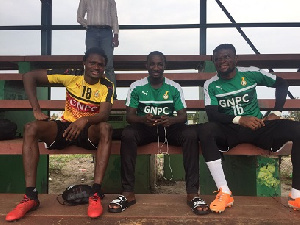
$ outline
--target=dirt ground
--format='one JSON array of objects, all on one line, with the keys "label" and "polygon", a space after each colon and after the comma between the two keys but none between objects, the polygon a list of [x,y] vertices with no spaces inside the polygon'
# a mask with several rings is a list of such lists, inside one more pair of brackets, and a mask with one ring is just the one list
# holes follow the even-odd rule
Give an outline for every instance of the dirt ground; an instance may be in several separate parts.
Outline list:
[{"label": "dirt ground", "polygon": [[[93,183],[94,166],[93,159],[92,155],[50,155],[49,172],[49,194],[62,194],[63,192],[68,186],[78,184],[85,184],[92,185]],[[162,158],[157,158],[157,177],[161,178],[157,181],[155,189],[152,193],[171,194],[185,194],[185,181],[167,181],[162,178],[162,164],[163,166]],[[290,190],[291,182],[290,176],[289,178],[290,170],[289,159],[283,159],[281,167],[283,176],[282,177],[282,183],[281,188],[282,196],[287,197]]]}]

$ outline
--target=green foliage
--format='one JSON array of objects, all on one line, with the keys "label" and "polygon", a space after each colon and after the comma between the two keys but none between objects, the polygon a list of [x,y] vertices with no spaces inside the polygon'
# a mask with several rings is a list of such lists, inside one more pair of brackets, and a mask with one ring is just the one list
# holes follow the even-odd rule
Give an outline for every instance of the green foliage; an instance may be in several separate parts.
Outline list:
[{"label": "green foliage", "polygon": [[267,164],[266,166],[260,168],[259,172],[258,173],[258,181],[259,183],[264,185],[268,187],[275,187],[279,185],[280,183],[280,181],[276,179],[274,173],[275,175],[275,166],[271,164]]},{"label": "green foliage", "polygon": [[286,114],[284,117],[284,118],[289,119],[295,120],[296,121],[300,121],[300,111],[289,111],[287,116]]}]

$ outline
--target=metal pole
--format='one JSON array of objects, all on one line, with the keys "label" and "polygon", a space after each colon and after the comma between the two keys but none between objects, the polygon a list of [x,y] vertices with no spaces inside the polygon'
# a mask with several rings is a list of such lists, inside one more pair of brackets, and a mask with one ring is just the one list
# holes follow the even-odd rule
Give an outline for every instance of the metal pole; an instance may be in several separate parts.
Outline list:
[{"label": "metal pole", "polygon": [[207,0],[200,0],[200,25],[204,25],[200,27],[200,55],[206,55],[206,31],[207,19],[206,21],[207,15]]},{"label": "metal pole", "polygon": [[52,45],[52,31],[50,27],[52,24],[52,0],[41,0],[41,23],[42,27],[41,32],[41,55],[51,55]]}]

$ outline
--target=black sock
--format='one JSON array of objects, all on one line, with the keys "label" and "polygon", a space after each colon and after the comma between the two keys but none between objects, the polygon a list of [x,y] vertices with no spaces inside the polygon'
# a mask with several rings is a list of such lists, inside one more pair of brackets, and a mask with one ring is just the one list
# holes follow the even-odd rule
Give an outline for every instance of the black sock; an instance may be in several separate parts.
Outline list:
[{"label": "black sock", "polygon": [[91,194],[90,193],[91,196],[95,194],[96,192],[100,198],[102,194],[101,189],[101,184],[95,183],[94,183],[92,187]]},{"label": "black sock", "polygon": [[38,199],[38,190],[37,192],[36,187],[26,187],[25,193],[27,197],[31,199],[36,200]]}]

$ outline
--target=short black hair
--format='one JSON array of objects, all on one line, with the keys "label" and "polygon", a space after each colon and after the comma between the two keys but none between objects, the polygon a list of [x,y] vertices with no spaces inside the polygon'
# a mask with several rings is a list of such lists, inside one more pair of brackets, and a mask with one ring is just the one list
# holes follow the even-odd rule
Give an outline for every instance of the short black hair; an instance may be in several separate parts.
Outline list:
[{"label": "short black hair", "polygon": [[147,57],[147,63],[151,57],[155,55],[162,56],[163,59],[165,64],[166,64],[166,58],[164,54],[162,52],[158,51],[153,51],[152,53],[151,51]]},{"label": "short black hair", "polygon": [[223,49],[228,49],[233,51],[236,56],[236,51],[235,47],[231,44],[220,44],[220,45],[216,47],[213,51],[213,55],[215,55],[215,53]]},{"label": "short black hair", "polygon": [[83,61],[85,62],[90,55],[93,54],[97,54],[101,56],[105,59],[105,67],[107,64],[108,59],[106,54],[105,54],[104,50],[101,49],[97,47],[93,47],[91,48],[90,48],[86,51],[84,56],[83,57]]}]

